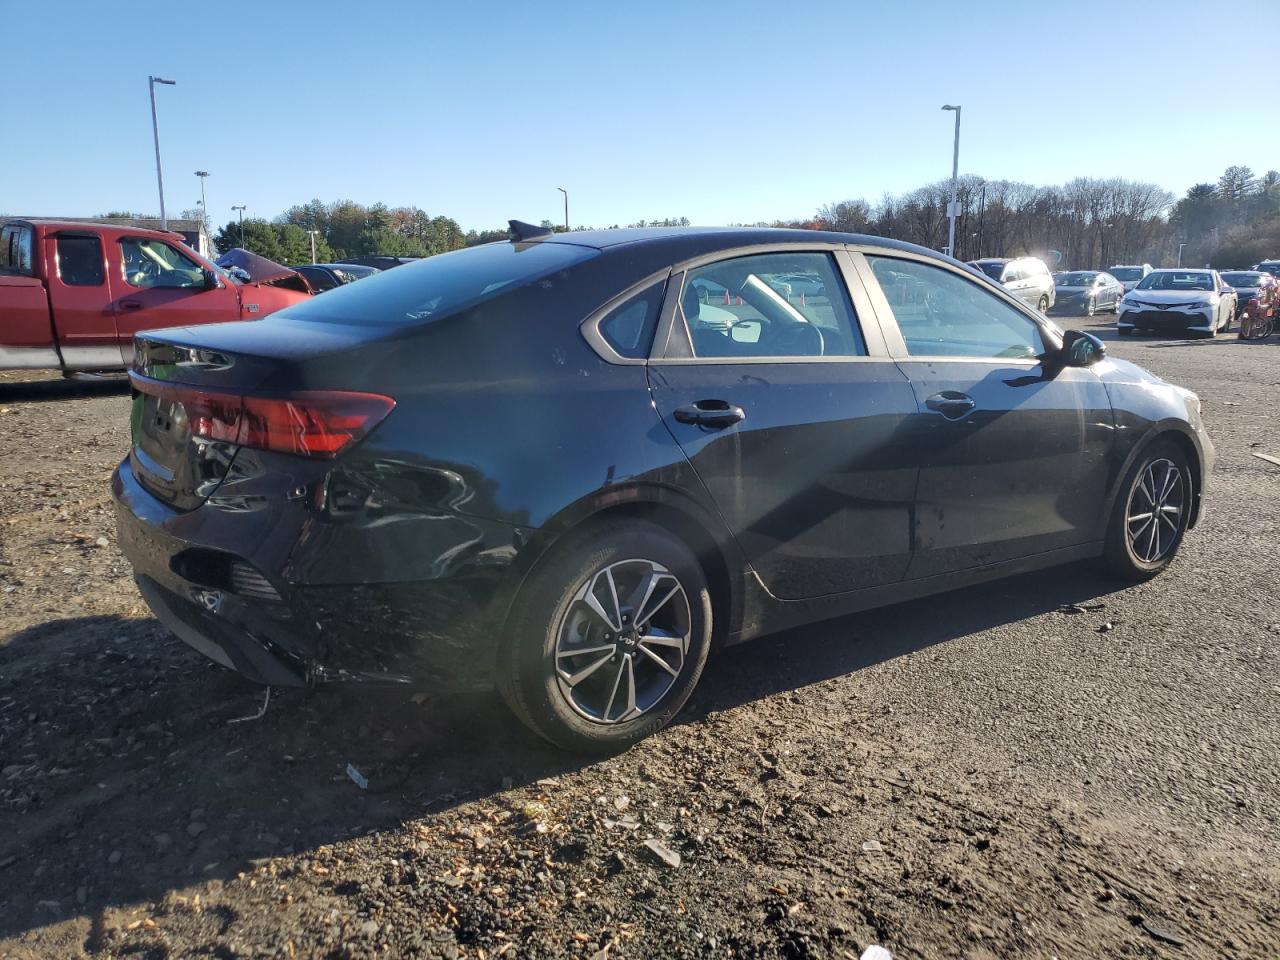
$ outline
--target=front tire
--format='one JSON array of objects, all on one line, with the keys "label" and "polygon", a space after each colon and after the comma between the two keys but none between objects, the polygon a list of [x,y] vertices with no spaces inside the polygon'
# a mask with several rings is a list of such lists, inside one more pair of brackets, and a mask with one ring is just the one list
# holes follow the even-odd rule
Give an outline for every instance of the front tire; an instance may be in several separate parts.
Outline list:
[{"label": "front tire", "polygon": [[1093,317],[1096,313],[1096,298],[1091,297],[1087,300],[1086,307],[1086,317]]},{"label": "front tire", "polygon": [[1049,302],[1047,296],[1042,296],[1039,301],[1038,306],[1039,313],[1040,312],[1047,315],[1049,308]]},{"label": "front tire", "polygon": [[1109,572],[1124,579],[1138,581],[1151,579],[1165,569],[1176,556],[1190,518],[1193,499],[1193,482],[1187,456],[1175,441],[1158,439],[1142,452],[1125,476],[1108,525],[1104,561]]},{"label": "front tire", "polygon": [[514,605],[496,670],[497,687],[514,714],[532,730],[558,746],[575,752],[606,753],[622,750],[666,726],[687,701],[702,674],[711,645],[712,609],[705,574],[689,547],[662,527],[639,520],[609,521],[558,547],[534,569]]}]

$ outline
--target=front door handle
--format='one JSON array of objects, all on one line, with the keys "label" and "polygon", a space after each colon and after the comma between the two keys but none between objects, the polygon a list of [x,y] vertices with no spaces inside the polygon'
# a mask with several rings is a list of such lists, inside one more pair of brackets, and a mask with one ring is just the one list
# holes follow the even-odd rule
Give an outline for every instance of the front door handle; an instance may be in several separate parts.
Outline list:
[{"label": "front door handle", "polygon": [[929,409],[939,413],[946,419],[955,420],[962,418],[976,406],[976,402],[968,395],[955,391],[943,391],[928,398],[925,403]]},{"label": "front door handle", "polygon": [[745,412],[741,407],[722,400],[711,399],[698,401],[675,408],[674,418],[681,423],[718,428],[728,427],[745,419]]},{"label": "front door handle", "polygon": [[120,305],[123,310],[133,311],[142,309],[144,305],[141,301],[126,300],[121,302]]}]

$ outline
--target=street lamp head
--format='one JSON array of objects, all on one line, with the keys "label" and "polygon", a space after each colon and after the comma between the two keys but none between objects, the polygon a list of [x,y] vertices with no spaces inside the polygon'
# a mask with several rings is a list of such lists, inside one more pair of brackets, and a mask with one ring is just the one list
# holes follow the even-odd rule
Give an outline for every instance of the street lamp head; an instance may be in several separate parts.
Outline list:
[{"label": "street lamp head", "polygon": [[948,104],[942,106],[941,109],[945,111],[958,111],[961,107],[958,105],[954,105]]},{"label": "street lamp head", "polygon": [[166,85],[177,85],[175,80],[153,76],[149,77],[150,82]]},{"label": "street lamp head", "polygon": [[198,177],[203,178],[209,176],[208,171],[198,170],[193,173]]}]

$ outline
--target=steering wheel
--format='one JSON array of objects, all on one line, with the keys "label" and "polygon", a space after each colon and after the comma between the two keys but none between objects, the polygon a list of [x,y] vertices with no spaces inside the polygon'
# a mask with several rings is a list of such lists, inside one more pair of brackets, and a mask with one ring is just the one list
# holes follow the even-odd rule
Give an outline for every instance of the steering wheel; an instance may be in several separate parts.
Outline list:
[{"label": "steering wheel", "polygon": [[779,348],[778,352],[783,355],[792,356],[823,356],[825,351],[825,341],[820,329],[811,322],[788,324],[776,332],[774,342]]}]

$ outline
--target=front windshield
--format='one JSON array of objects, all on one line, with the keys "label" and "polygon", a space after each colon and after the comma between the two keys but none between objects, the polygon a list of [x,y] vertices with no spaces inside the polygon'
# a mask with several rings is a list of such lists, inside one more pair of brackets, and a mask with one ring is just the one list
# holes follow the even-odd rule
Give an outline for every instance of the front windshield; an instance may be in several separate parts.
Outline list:
[{"label": "front windshield", "polygon": [[1109,271],[1116,279],[1122,282],[1140,281],[1144,275],[1141,267],[1114,267]]},{"label": "front windshield", "polygon": [[974,264],[993,280],[999,281],[1003,272],[1004,264],[999,262],[982,262]]},{"label": "front windshield", "polygon": [[1137,287],[1141,290],[1193,291],[1214,291],[1213,277],[1206,271],[1186,271],[1168,270],[1154,272],[1148,275]]},{"label": "front windshield", "polygon": [[1258,272],[1228,272],[1220,274],[1225,283],[1234,288],[1250,288],[1259,286],[1262,274]]},{"label": "front windshield", "polygon": [[1098,275],[1096,272],[1080,271],[1065,273],[1055,276],[1055,284],[1060,287],[1084,287],[1092,284],[1094,280]]}]

